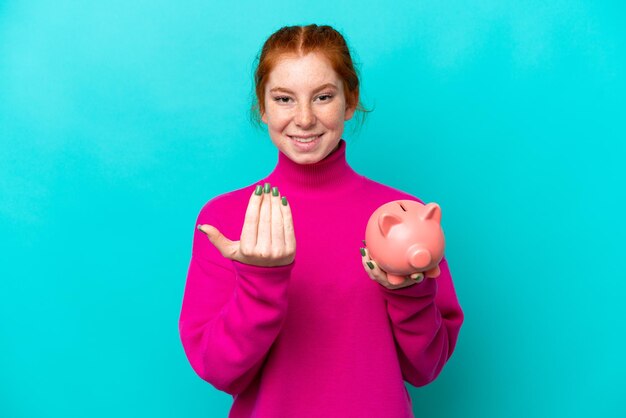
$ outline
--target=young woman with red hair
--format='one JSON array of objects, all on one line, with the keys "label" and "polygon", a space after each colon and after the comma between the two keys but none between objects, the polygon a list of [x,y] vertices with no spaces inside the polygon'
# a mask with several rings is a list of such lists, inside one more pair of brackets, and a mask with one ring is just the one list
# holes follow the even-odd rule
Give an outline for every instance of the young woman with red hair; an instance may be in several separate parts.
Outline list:
[{"label": "young woman with red hair", "polygon": [[418,282],[407,276],[403,284],[390,285],[385,274],[368,255],[366,248],[360,248],[369,216],[383,203],[401,199],[420,200],[406,193],[381,184],[356,173],[346,162],[346,142],[342,138],[345,122],[363,109],[359,102],[359,80],[343,35],[328,26],[285,26],[270,36],[263,46],[255,74],[256,100],[253,112],[268,128],[269,136],[279,151],[277,165],[267,177],[252,185],[211,199],[199,212],[179,325],[181,338],[186,355],[198,376],[235,398],[229,417],[413,417],[411,400],[403,381],[422,387],[436,378],[453,352],[463,319],[445,257],[440,264],[440,277]]}]

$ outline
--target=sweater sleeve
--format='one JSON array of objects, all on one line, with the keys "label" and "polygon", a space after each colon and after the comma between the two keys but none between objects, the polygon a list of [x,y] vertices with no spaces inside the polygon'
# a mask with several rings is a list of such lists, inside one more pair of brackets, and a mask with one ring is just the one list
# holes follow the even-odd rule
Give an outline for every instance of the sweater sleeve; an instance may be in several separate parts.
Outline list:
[{"label": "sweater sleeve", "polygon": [[[187,357],[194,371],[202,378],[220,390],[235,395],[242,392],[258,373],[271,346],[280,332],[287,309],[287,291],[291,273],[294,263],[285,266],[271,267],[253,266],[230,260],[222,256],[201,231],[195,230],[192,255],[188,271],[179,323],[180,338]],[[202,211],[197,223],[213,225],[221,229],[212,219],[203,216]]]},{"label": "sweater sleeve", "polygon": [[439,374],[453,352],[464,317],[456,296],[447,262],[444,257],[440,263],[440,276],[435,279],[425,279],[420,283],[404,288],[392,290],[381,286],[387,302],[387,309],[391,322],[399,360],[404,379],[415,387],[423,386],[433,381]]}]

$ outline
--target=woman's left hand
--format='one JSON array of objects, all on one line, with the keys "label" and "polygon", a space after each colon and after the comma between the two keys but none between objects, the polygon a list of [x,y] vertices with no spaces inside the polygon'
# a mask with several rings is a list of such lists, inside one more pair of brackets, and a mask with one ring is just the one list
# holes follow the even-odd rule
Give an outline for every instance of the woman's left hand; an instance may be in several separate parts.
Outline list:
[{"label": "woman's left hand", "polygon": [[399,289],[413,285],[423,280],[423,276],[422,276],[416,280],[408,276],[405,279],[405,281],[399,284],[391,284],[388,280],[386,272],[379,267],[375,261],[370,258],[367,248],[361,248],[362,262],[364,269],[370,278],[389,289]]}]

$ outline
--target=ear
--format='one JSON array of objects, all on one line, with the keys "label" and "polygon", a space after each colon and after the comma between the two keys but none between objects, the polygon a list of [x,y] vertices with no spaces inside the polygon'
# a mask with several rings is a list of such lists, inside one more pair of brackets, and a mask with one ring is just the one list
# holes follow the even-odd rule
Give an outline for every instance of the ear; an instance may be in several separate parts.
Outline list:
[{"label": "ear", "polygon": [[346,121],[350,120],[353,116],[355,112],[356,109],[353,107],[349,108],[347,108],[345,112],[345,116],[344,120]]},{"label": "ear", "polygon": [[391,228],[395,225],[402,223],[402,219],[398,216],[394,214],[386,212],[379,216],[378,221],[378,226],[381,233],[386,238]]},{"label": "ear", "polygon": [[439,206],[435,203],[427,203],[429,204],[425,205],[424,211],[421,217],[424,220],[432,219],[439,223],[441,223],[441,210]]},{"label": "ear", "polygon": [[353,100],[354,105],[350,107],[346,107],[345,116],[345,121],[347,121],[352,118],[356,110],[357,105],[359,100],[359,95],[358,91],[354,93],[354,102]]}]

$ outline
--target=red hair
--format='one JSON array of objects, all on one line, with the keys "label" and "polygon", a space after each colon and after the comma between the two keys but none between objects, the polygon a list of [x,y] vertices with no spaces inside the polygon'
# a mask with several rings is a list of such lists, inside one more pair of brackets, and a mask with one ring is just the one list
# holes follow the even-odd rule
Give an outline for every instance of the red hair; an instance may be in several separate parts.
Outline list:
[{"label": "red hair", "polygon": [[258,57],[258,64],[254,74],[256,102],[252,107],[253,117],[256,122],[260,123],[261,116],[265,111],[265,88],[271,72],[283,54],[289,54],[303,56],[311,52],[319,52],[327,58],[335,72],[339,75],[342,81],[346,103],[346,108],[354,108],[359,111],[368,112],[362,106],[359,100],[359,88],[360,84],[357,71],[353,63],[349,49],[344,38],[338,31],[327,25],[320,26],[313,24],[306,26],[285,26],[274,33],[266,40]]}]

